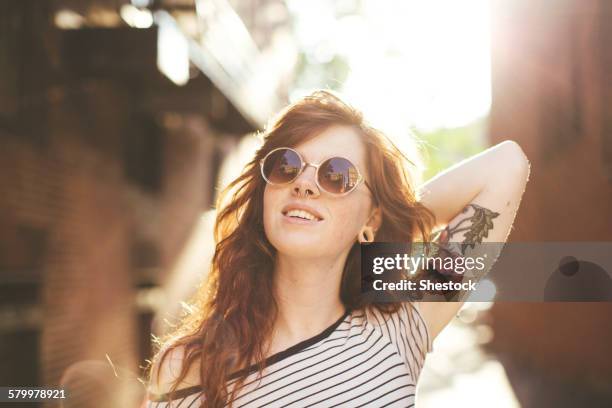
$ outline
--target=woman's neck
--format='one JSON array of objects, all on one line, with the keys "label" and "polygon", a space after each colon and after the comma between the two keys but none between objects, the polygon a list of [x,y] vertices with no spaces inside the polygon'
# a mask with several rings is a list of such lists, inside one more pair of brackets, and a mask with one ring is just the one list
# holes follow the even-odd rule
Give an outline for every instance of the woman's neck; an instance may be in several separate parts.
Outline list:
[{"label": "woman's neck", "polygon": [[274,274],[274,294],[278,304],[279,311],[275,325],[275,334],[290,345],[318,334],[333,323],[344,313],[345,309],[340,298],[340,288],[343,268],[347,257],[331,259],[299,259],[278,254]]}]

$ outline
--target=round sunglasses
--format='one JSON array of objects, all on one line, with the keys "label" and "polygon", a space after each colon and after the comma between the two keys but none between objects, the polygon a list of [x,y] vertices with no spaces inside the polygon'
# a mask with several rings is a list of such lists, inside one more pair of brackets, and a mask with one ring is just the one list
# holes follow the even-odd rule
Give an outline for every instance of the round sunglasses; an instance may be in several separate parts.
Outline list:
[{"label": "round sunglasses", "polygon": [[319,189],[335,196],[344,196],[355,190],[362,181],[370,191],[374,198],[374,193],[357,168],[350,160],[342,157],[332,157],[325,160],[319,164],[308,163],[304,161],[299,153],[293,149],[286,147],[282,147],[271,150],[260,162],[261,172],[264,179],[267,183],[274,185],[280,185],[292,183],[308,166],[314,167],[316,171],[315,181]]}]

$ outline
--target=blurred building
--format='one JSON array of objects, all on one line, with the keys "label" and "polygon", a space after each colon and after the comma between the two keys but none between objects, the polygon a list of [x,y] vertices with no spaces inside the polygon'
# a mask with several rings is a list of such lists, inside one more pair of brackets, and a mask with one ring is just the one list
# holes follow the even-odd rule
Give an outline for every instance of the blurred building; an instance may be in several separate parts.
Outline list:
[{"label": "blurred building", "polygon": [[[510,238],[514,241],[612,241],[612,46],[612,2],[604,0],[569,0],[557,1],[495,0],[492,4],[492,107],[490,119],[491,144],[510,138],[519,142],[532,163],[531,178]],[[489,347],[503,363],[517,397],[523,407],[612,407],[612,361],[609,350],[612,340],[612,303],[552,303],[524,304],[498,303],[491,310],[494,339]]]},{"label": "blurred building", "polygon": [[270,114],[285,104],[295,56],[287,13],[281,0],[138,1],[106,0],[8,0],[0,5],[0,276],[0,385],[56,385],[66,380],[66,370],[71,367],[70,379],[79,377],[75,363],[89,360],[110,361],[117,367],[139,374],[139,367],[150,354],[150,323],[157,304],[156,288],[165,283],[189,235],[204,211],[212,208],[219,169],[226,155],[234,150],[242,136],[262,127]]}]

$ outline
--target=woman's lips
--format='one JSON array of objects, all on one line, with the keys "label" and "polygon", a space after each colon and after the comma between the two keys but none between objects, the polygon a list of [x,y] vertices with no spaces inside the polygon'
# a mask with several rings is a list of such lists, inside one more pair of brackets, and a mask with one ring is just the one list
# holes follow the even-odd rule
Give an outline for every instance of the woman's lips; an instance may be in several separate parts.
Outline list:
[{"label": "woman's lips", "polygon": [[286,205],[281,211],[284,216],[293,212],[292,216],[300,216],[300,214],[296,214],[296,212],[303,212],[310,216],[301,218],[311,218],[310,215],[320,220],[325,219],[317,210],[312,207],[302,203],[294,202]]},{"label": "woman's lips", "polygon": [[285,215],[282,215],[283,221],[290,224],[305,225],[315,225],[321,222],[323,220],[310,220],[297,217],[293,217]]}]

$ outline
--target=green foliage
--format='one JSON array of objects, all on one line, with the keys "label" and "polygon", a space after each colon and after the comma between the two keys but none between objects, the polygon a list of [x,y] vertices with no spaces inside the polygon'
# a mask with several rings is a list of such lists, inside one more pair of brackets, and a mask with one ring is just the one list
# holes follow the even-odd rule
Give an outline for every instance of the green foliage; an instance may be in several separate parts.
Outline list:
[{"label": "green foliage", "polygon": [[423,180],[426,181],[448,167],[487,148],[486,134],[488,126],[487,117],[482,117],[464,126],[456,128],[444,128],[429,132],[413,129],[413,131],[422,145],[422,152],[424,161],[426,168],[423,174]]}]

